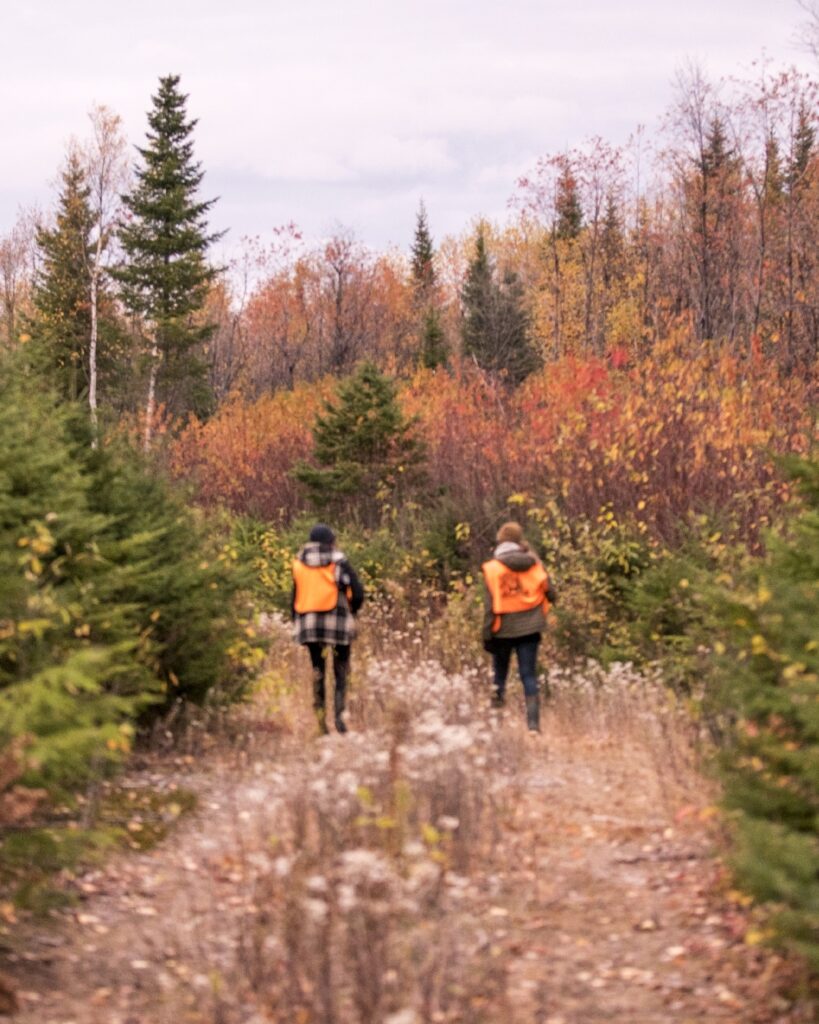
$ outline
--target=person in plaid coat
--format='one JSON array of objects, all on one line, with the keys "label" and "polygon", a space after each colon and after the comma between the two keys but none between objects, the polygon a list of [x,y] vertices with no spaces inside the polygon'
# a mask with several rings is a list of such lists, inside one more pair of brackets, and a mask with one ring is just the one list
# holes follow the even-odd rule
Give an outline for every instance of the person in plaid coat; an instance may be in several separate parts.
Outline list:
[{"label": "person in plaid coat", "polygon": [[327,734],[325,701],[326,647],[333,651],[335,724],[338,733],[345,733],[347,728],[344,718],[347,679],[349,674],[351,645],[355,635],[355,617],[364,601],[364,590],[355,572],[343,553],[336,548],[334,532],[325,524],[316,524],[310,531],[308,542],[302,547],[293,563],[293,579],[292,612],[295,625],[295,638],[298,643],[307,647],[312,665],[314,706],[321,732]]}]

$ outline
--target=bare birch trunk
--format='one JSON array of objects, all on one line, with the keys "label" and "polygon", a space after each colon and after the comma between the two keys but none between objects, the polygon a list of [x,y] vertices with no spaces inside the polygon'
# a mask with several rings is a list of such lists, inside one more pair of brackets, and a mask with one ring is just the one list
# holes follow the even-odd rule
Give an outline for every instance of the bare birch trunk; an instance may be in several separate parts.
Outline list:
[{"label": "bare birch trunk", "polygon": [[145,423],[143,439],[143,447],[145,454],[149,453],[151,445],[153,432],[153,421],[156,403],[156,384],[159,360],[159,349],[155,340],[151,349],[151,363],[148,392],[145,415]]},{"label": "bare birch trunk", "polygon": [[96,219],[96,241],[93,254],[89,260],[91,326],[89,344],[89,408],[92,431],[92,448],[98,447],[98,370],[100,293],[104,275],[105,257],[116,222],[120,194],[127,180],[126,144],[122,134],[120,117],[104,106],[95,105],[89,114],[94,136],[84,147],[84,161],[93,199],[93,208]]},{"label": "bare birch trunk", "polygon": [[90,305],[91,325],[89,351],[89,405],[92,430],[92,448],[96,448],[98,443],[97,388],[98,312],[99,278],[102,254],[101,239],[99,232],[91,275],[90,290]]}]

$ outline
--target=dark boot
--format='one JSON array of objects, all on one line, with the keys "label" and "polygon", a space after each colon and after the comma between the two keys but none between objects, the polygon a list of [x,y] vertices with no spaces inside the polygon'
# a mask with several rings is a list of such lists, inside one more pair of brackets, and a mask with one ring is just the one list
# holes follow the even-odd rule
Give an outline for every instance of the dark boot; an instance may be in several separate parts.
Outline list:
[{"label": "dark boot", "polygon": [[313,666],[313,704],[320,733],[326,735],[328,731],[326,720],[325,699],[325,672],[323,664],[321,668]]},{"label": "dark boot", "polygon": [[335,724],[337,732],[341,734],[348,732],[347,726],[343,718],[343,714],[345,710],[345,690],[336,688],[334,696]]},{"label": "dark boot", "polygon": [[345,707],[348,663],[337,660],[334,663],[335,688],[334,691],[334,702],[335,724],[337,732],[341,734],[348,732],[347,726],[343,718]]},{"label": "dark boot", "polygon": [[536,732],[540,732],[540,703],[538,694],[525,696],[527,726],[530,731]]}]

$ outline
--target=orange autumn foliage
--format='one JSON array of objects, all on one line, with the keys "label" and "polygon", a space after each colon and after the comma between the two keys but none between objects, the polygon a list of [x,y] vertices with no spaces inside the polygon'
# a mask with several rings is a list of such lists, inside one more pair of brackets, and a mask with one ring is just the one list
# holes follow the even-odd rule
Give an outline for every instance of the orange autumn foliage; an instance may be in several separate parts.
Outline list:
[{"label": "orange autumn foliage", "polygon": [[323,383],[269,395],[250,403],[235,395],[222,406],[216,416],[206,422],[193,420],[174,443],[168,456],[171,473],[194,482],[198,499],[206,506],[224,506],[234,512],[276,522],[285,521],[304,506],[299,485],[289,477],[289,471],[297,461],[308,454],[312,446],[311,427],[324,399],[330,392],[330,385]]},{"label": "orange autumn foliage", "polygon": [[475,521],[482,512],[491,512],[507,496],[509,484],[509,442],[516,428],[513,408],[503,387],[467,364],[450,373],[444,370],[420,371],[402,388],[399,396],[404,412],[418,420],[418,435],[423,439],[427,454],[427,486],[432,494],[445,494],[454,499],[462,518]]},{"label": "orange autumn foliage", "polygon": [[715,359],[706,354],[681,356],[670,344],[646,360],[616,371],[599,361],[563,361],[528,383],[519,396],[521,419],[519,453],[530,470],[520,476],[557,497],[568,515],[594,516],[607,504],[618,517],[630,516],[645,523],[652,535],[670,538],[688,514],[723,514],[737,533],[750,541],[769,523],[775,506],[787,493],[774,464],[777,454],[806,452],[814,433],[809,407],[816,377],[781,379],[770,365],[750,364],[725,355]]},{"label": "orange autumn foliage", "polygon": [[[477,531],[488,534],[513,493],[528,495],[534,501],[555,499],[569,517],[594,517],[608,505],[617,517],[641,521],[649,535],[669,539],[690,514],[724,514],[732,532],[752,542],[788,493],[775,464],[777,454],[806,451],[816,438],[810,410],[818,374],[783,379],[771,364],[706,353],[681,355],[678,345],[668,342],[643,361],[566,357],[547,366],[514,393],[469,365],[417,373],[399,387],[403,412],[414,418],[426,451],[425,478],[416,499],[422,509],[442,499]],[[289,474],[296,461],[309,455],[312,446],[311,427],[324,399],[333,392],[332,380],[248,402],[234,397],[207,424],[192,423],[170,452],[173,471],[194,481],[201,501],[282,523],[305,509],[305,497]]]}]

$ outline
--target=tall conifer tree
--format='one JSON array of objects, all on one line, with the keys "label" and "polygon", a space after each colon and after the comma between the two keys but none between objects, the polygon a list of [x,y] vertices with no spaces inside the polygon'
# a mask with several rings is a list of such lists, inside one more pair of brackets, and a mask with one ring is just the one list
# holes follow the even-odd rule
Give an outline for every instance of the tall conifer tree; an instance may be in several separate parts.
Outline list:
[{"label": "tall conifer tree", "polygon": [[776,137],[771,131],[766,142],[765,157],[764,198],[771,203],[777,203],[783,197],[785,180],[783,173],[779,145]]},{"label": "tall conifer tree", "polygon": [[500,285],[496,280],[495,271],[487,249],[484,225],[480,224],[476,235],[475,254],[469,266],[462,293],[463,313],[464,317],[462,331],[464,354],[473,358],[477,364],[488,371],[503,374],[511,384],[517,385],[538,367],[540,361],[529,336],[529,323],[523,300],[523,288],[517,275],[510,269],[504,273]]},{"label": "tall conifer tree", "polygon": [[435,285],[434,252],[433,243],[429,229],[426,208],[422,200],[420,204],[416,219],[416,226],[412,249],[412,256],[411,260],[413,285],[416,292],[426,295]]},{"label": "tall conifer tree", "polygon": [[613,281],[621,277],[624,270],[624,257],[625,239],[621,213],[617,197],[613,192],[609,192],[606,198],[606,209],[602,227],[601,242],[603,261],[603,279],[605,288],[609,289]]},{"label": "tall conifer tree", "polygon": [[463,315],[462,337],[464,353],[475,358],[479,365],[486,365],[491,347],[490,333],[491,327],[491,307],[494,288],[493,276],[486,244],[484,225],[480,224],[476,235],[474,255],[469,265],[462,291]]},{"label": "tall conifer tree", "polygon": [[219,271],[207,263],[207,250],[222,234],[208,231],[207,215],[216,200],[199,201],[197,194],[205,173],[194,159],[192,133],[197,121],[187,119],[186,96],[179,90],[179,75],[162,76],[148,119],[147,146],[138,149],[142,162],[135,170],[135,186],[123,200],[129,216],[118,233],[126,261],[115,271],[127,310],[142,320],[149,339],[148,394],[146,408],[145,444],[149,446],[156,401],[164,401],[176,413],[207,411],[210,401],[201,349],[215,328],[200,317],[209,288]]},{"label": "tall conifer tree", "polygon": [[437,303],[437,283],[434,262],[434,249],[425,206],[421,201],[416,220],[416,228],[411,253],[411,265],[415,312],[418,323],[419,350],[419,362],[426,368],[433,369],[440,365],[445,365],[448,358],[448,350]]},{"label": "tall conifer tree", "polygon": [[31,332],[35,344],[36,362],[54,382],[60,395],[75,402],[88,384],[88,355],[91,329],[89,259],[94,218],[89,205],[89,191],[78,154],[70,152],[62,176],[62,184],[54,227],[37,229],[36,239],[41,261],[32,296],[33,312]]}]

